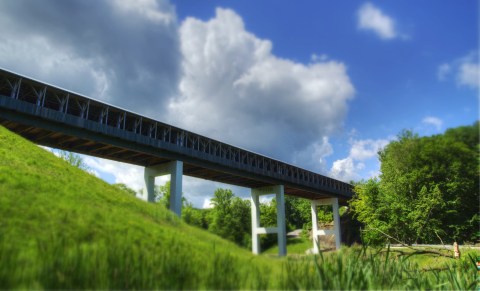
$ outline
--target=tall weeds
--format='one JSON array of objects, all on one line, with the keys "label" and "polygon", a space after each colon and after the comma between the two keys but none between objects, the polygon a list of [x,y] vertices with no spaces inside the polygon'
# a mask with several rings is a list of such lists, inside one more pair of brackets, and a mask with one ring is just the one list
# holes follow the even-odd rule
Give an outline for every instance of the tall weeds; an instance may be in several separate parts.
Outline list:
[{"label": "tall weeds", "polygon": [[315,256],[299,259],[291,259],[286,262],[284,269],[281,289],[357,290],[378,289],[440,289],[473,290],[478,284],[476,270],[472,255],[460,261],[453,261],[447,264],[445,268],[425,270],[420,268],[416,263],[412,263],[407,256],[394,256],[389,249],[385,252],[376,251],[365,247],[357,248],[344,248],[337,253],[325,255],[321,253]]}]

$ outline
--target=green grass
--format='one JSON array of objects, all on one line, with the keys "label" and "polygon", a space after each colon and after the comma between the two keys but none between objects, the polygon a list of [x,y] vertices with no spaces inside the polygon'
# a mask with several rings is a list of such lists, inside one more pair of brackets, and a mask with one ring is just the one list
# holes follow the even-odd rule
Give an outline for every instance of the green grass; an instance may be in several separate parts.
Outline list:
[{"label": "green grass", "polygon": [[[95,177],[69,165],[61,159],[0,127],[0,289],[370,289],[463,289],[474,288],[476,271],[471,262],[467,260],[448,265],[448,271],[424,271],[408,259],[383,253],[375,254],[360,248],[346,248],[337,253],[332,252],[324,256],[299,256],[281,259],[264,256],[253,256],[250,252],[205,231],[187,225],[160,205],[147,203],[131,196]],[[294,253],[297,247],[299,252],[308,242],[289,243],[289,251]]]},{"label": "green grass", "polygon": [[[303,238],[304,237],[288,237],[287,240],[287,254],[292,255],[305,255],[307,250],[311,249],[313,248],[313,244],[312,240]],[[278,246],[276,245],[269,248],[262,252],[262,254],[267,255],[277,255],[278,253]]]},{"label": "green grass", "polygon": [[478,280],[474,264],[467,255],[461,260],[448,263],[446,270],[425,270],[421,268],[407,256],[395,256],[392,252],[383,250],[376,250],[368,248],[355,247],[351,248],[344,248],[336,253],[328,253],[317,256],[304,256],[290,259],[286,266],[287,274],[286,289],[320,289],[343,290],[358,289],[362,290],[371,289],[439,289],[470,290],[478,289]]},{"label": "green grass", "polygon": [[[260,289],[275,286],[274,275],[280,272],[280,268],[261,257],[254,257],[250,252],[206,232],[187,225],[160,205],[147,203],[123,193],[101,180],[69,165],[61,159],[0,127],[0,289],[21,288],[112,288],[116,289],[189,288],[243,288]],[[260,269],[273,275],[259,278]]]},{"label": "green grass", "polygon": [[[418,267],[424,270],[448,268],[448,266],[452,261],[451,256],[453,256],[453,249],[443,249],[428,247],[414,247],[419,251],[415,255],[415,251],[411,249],[401,247],[403,248],[393,248],[391,251],[393,256],[401,257],[403,256],[407,256],[410,262],[416,263]],[[462,249],[461,256],[464,260],[470,257],[477,258],[475,257],[480,256],[480,252],[476,250],[472,249]],[[441,256],[431,253],[427,253],[417,254],[423,251],[432,251],[441,253],[450,257]]]}]

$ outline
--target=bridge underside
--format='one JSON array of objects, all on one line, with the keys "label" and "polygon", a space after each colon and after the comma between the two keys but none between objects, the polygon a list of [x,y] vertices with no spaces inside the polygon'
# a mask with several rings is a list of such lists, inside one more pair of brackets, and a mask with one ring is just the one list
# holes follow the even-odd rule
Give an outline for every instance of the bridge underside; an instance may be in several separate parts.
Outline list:
[{"label": "bridge underside", "polygon": [[[62,130],[60,126],[52,124],[44,124],[40,128],[37,123],[43,123],[46,121],[39,120],[23,119],[20,114],[16,113],[6,119],[0,116],[0,124],[5,127],[29,140],[41,145],[47,146],[106,159],[148,167],[167,163],[176,159],[175,157],[169,158],[164,157],[167,153],[149,153],[140,147],[136,150],[130,146],[122,145],[121,141],[114,142],[110,139],[92,134],[79,134],[75,132],[68,134],[68,130]],[[255,179],[254,175],[247,177],[235,171],[227,172],[223,169],[215,169],[215,165],[209,164],[208,168],[204,165],[195,161],[184,160],[183,170],[183,174],[189,176],[209,180],[250,188],[257,188],[275,185],[276,183],[269,183]],[[310,199],[319,199],[331,197],[331,195],[323,195],[317,191],[311,191],[290,187],[285,184],[285,194]],[[342,199],[338,202],[345,203],[345,199]],[[4,111],[3,116],[9,114]]]}]

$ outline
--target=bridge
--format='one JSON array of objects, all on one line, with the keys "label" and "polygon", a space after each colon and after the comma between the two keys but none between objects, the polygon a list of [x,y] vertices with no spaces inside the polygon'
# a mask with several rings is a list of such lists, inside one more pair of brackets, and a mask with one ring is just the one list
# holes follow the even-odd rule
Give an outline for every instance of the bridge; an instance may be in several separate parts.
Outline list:
[{"label": "bridge", "polygon": [[[181,216],[182,179],[183,175],[250,188],[252,207],[252,249],[254,253],[260,253],[259,234],[278,233],[279,255],[286,255],[286,246],[284,194],[312,200],[313,243],[314,251],[318,252],[317,236],[335,234],[336,248],[340,248],[340,227],[338,209],[339,205],[352,197],[353,189],[351,185],[295,166],[152,119],[112,105],[29,78],[0,68],[0,124],[12,131],[37,144],[145,167],[145,199],[152,202],[154,198],[154,180],[156,176],[171,174],[171,190],[170,207],[177,215]],[[275,193],[277,202],[277,227],[265,228],[260,226],[260,217],[259,196]],[[317,229],[317,205],[332,205],[334,213],[334,230]]]}]

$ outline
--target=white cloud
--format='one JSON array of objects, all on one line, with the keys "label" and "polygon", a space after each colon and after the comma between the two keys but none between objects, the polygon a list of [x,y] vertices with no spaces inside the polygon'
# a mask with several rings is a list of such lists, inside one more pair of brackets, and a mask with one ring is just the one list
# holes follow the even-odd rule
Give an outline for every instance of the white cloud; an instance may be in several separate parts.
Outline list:
[{"label": "white cloud", "polygon": [[184,75],[180,84],[181,96],[170,103],[169,119],[181,126],[224,141],[288,161],[292,160],[292,153],[303,151],[317,143],[322,144],[324,137],[341,128],[348,105],[348,101],[353,97],[354,89],[347,74],[345,65],[339,62],[331,61],[306,65],[279,58],[272,54],[272,45],[270,41],[260,39],[246,31],[241,17],[231,10],[217,8],[215,17],[207,22],[188,17],[181,25],[180,32]]},{"label": "white cloud", "polygon": [[316,142],[311,144],[306,148],[300,151],[294,152],[293,156],[292,163],[296,164],[313,171],[317,171],[321,173],[325,173],[327,168],[327,161],[324,159],[332,154],[333,154],[333,148],[329,141],[329,137],[323,137],[322,139]]},{"label": "white cloud", "polygon": [[365,30],[370,30],[376,33],[380,38],[385,39],[393,39],[399,36],[399,35],[395,28],[395,21],[390,17],[384,14],[381,10],[370,3],[364,3],[359,9],[357,13],[358,15],[358,28]]},{"label": "white cloud", "polygon": [[379,151],[389,143],[389,140],[383,139],[374,140],[372,139],[368,139],[364,140],[357,140],[353,141],[350,152],[350,157],[357,161],[362,161],[373,158],[377,157],[378,150]]},{"label": "white cloud", "polygon": [[174,9],[167,1],[145,0],[128,1],[120,0],[111,0],[113,6],[121,11],[126,14],[135,13],[152,21],[156,23],[173,24],[176,20]]},{"label": "white cloud", "polygon": [[360,171],[367,170],[367,174],[371,177],[378,175],[379,162],[378,161],[378,152],[390,142],[390,139],[366,139],[362,140],[351,140],[351,149],[347,158],[336,160],[331,167],[329,174],[333,177],[346,182],[353,180],[357,180],[366,175],[360,175]]},{"label": "white cloud", "polygon": [[210,198],[206,198],[205,197],[204,202],[202,206],[203,209],[207,209],[212,208],[215,206],[211,203],[211,199]]},{"label": "white cloud", "polygon": [[480,69],[478,63],[472,63],[466,62],[461,64],[459,68],[459,70],[457,78],[458,83],[463,86],[467,86],[473,88],[479,88],[480,86],[480,76],[479,71]]},{"label": "white cloud", "polygon": [[451,71],[451,65],[447,63],[445,63],[441,65],[438,67],[437,73],[437,76],[438,80],[442,81],[445,80],[448,75]]},{"label": "white cloud", "polygon": [[333,163],[333,164],[330,172],[331,176],[335,178],[348,183],[349,182],[353,180],[357,180],[360,176],[357,172],[362,169],[359,167],[351,157],[346,157],[348,158],[337,160]]},{"label": "white cloud", "polygon": [[479,56],[478,52],[474,51],[469,53],[464,56],[447,63],[440,65],[438,69],[437,74],[438,79],[442,81],[447,79],[447,77],[451,75],[456,78],[456,81],[459,86],[466,87],[473,89],[477,89],[480,88],[480,75]]},{"label": "white cloud", "polygon": [[428,117],[423,118],[422,123],[428,125],[434,126],[435,127],[437,131],[441,130],[443,123],[443,121],[439,118],[431,116],[426,116]]}]

